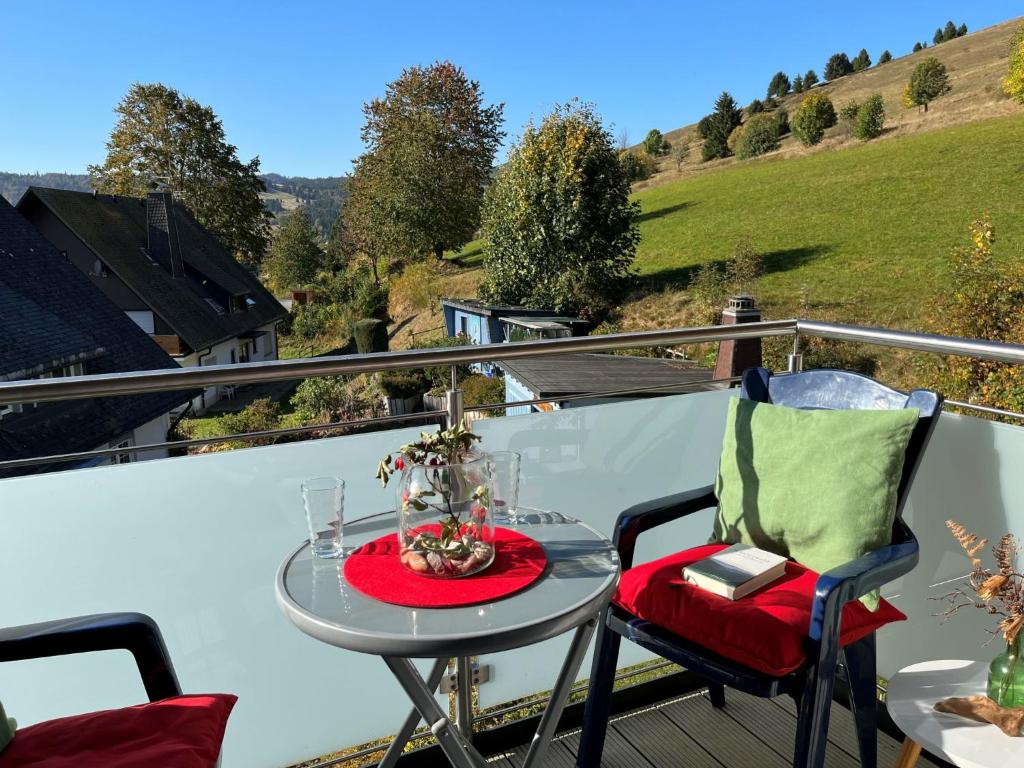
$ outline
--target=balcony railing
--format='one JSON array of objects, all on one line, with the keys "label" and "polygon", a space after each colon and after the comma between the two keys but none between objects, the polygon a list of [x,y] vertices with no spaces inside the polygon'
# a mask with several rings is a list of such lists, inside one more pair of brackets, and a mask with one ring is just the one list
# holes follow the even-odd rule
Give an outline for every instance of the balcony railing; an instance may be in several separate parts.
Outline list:
[{"label": "balcony railing", "polygon": [[[375,420],[393,429],[241,450],[0,480],[0,575],[8,588],[1,623],[12,625],[92,612],[136,610],[151,614],[161,625],[184,688],[195,691],[225,690],[241,696],[228,728],[224,766],[283,766],[391,734],[405,709],[402,696],[379,660],[321,645],[297,631],[277,612],[272,585],[278,563],[305,533],[298,483],[309,476],[337,473],[347,481],[346,518],[352,520],[393,507],[394,499],[373,477],[376,459],[420,432],[394,423],[405,416]],[[618,512],[640,501],[708,483],[714,477],[729,393],[724,389],[482,420],[474,424],[489,450],[519,450],[524,456],[521,504],[575,515],[608,534]],[[1024,430],[1015,426],[948,412],[942,417],[915,483],[906,516],[922,543],[922,561],[915,571],[885,592],[911,619],[880,634],[880,675],[928,657],[990,658],[984,615],[962,615],[940,628],[933,599],[966,573],[968,564],[943,528],[944,519],[957,518],[987,536],[1024,532]],[[800,340],[811,336],[1016,363],[1024,362],[1022,346],[789,319],[776,322],[454,348],[0,384],[0,402],[44,401],[514,358],[773,336],[793,337],[792,368],[800,367]],[[116,653],[0,666],[4,705],[23,722],[136,702],[143,696],[130,659]],[[495,669],[491,680],[479,687],[478,707],[494,707],[549,688],[568,639],[479,659]],[[710,512],[673,524],[638,547],[637,560],[651,559],[707,538]],[[461,417],[460,399],[453,389],[447,410],[418,414],[439,421]],[[620,663],[624,666],[648,660],[638,647],[625,643]],[[351,426],[339,423],[298,429],[318,430]]]}]

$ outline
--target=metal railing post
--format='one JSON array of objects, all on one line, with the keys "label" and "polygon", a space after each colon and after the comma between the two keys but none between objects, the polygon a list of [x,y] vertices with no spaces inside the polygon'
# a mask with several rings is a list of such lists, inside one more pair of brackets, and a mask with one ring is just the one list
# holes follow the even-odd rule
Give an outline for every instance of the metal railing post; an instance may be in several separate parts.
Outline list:
[{"label": "metal railing post", "polygon": [[448,390],[446,394],[447,402],[447,428],[463,423],[464,411],[463,390],[457,388],[453,388]]},{"label": "metal railing post", "polygon": [[800,336],[798,331],[793,336],[793,342],[792,351],[788,358],[788,373],[799,373],[803,368],[803,356],[800,350]]}]

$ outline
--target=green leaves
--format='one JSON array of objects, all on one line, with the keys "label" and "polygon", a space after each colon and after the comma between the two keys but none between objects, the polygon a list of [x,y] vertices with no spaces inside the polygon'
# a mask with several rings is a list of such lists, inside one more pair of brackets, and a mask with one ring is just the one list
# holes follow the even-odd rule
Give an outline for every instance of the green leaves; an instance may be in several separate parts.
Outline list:
[{"label": "green leaves", "polygon": [[315,282],[320,271],[329,268],[324,250],[320,244],[319,236],[312,222],[304,210],[301,208],[289,214],[275,234],[268,253],[267,268],[271,278],[280,290],[305,286]]},{"label": "green leaves", "polygon": [[949,92],[951,88],[946,68],[937,58],[929,57],[917,65],[913,71],[910,80],[904,89],[903,98],[905,106],[922,106],[927,113],[929,103],[942,95]]}]

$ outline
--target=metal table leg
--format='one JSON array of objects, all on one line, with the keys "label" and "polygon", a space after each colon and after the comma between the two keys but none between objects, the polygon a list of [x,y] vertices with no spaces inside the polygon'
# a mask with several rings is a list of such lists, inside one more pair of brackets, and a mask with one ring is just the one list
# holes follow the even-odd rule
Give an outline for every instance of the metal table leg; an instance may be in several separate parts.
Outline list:
[{"label": "metal table leg", "polygon": [[471,662],[468,657],[459,657],[456,661],[457,684],[456,695],[456,723],[462,735],[468,742],[472,743],[473,737],[473,721],[472,688],[473,671]]},{"label": "metal table leg", "polygon": [[531,744],[523,764],[523,768],[543,765],[547,750],[555,734],[555,730],[564,708],[595,629],[598,623],[597,616],[576,629],[569,651],[562,666],[550,699]]},{"label": "metal table leg", "polygon": [[429,689],[410,660],[405,658],[384,656],[382,657],[438,741],[444,753],[455,768],[485,768],[486,763],[479,753],[450,721],[433,696],[433,691]]},{"label": "metal table leg", "polygon": [[[417,709],[413,708],[410,712],[384,756],[378,764],[378,768],[393,768],[411,737],[416,727],[422,718]],[[448,659],[437,659],[426,680],[426,685],[431,694],[436,690],[447,669]]]}]

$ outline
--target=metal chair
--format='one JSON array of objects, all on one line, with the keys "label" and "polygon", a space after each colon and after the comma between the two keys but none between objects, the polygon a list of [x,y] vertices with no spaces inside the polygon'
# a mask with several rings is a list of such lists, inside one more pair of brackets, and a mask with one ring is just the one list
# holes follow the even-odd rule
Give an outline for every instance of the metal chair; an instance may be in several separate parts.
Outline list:
[{"label": "metal chair", "polygon": [[[902,393],[854,372],[818,370],[776,376],[759,367],[743,373],[740,398],[806,409],[889,409],[918,408],[921,414],[909,441],[898,489],[896,515],[891,544],[818,576],[805,646],[807,660],[801,668],[778,678],[733,662],[612,604],[604,613],[596,646],[577,764],[581,768],[597,768],[601,759],[611,702],[611,691],[622,636],[702,677],[707,682],[712,706],[724,707],[726,685],[764,698],[787,694],[797,702],[798,718],[793,767],[798,768],[821,768],[824,763],[834,681],[840,654],[845,664],[862,766],[877,768],[876,659],[874,634],[840,648],[839,635],[841,610],[845,604],[911,571],[918,562],[918,542],[901,517],[908,492],[942,407],[943,396],[925,389]],[[665,523],[718,505],[713,485],[640,504],[620,514],[613,534],[624,571],[632,567],[636,541],[640,534]]]}]

